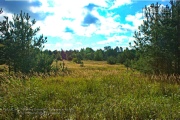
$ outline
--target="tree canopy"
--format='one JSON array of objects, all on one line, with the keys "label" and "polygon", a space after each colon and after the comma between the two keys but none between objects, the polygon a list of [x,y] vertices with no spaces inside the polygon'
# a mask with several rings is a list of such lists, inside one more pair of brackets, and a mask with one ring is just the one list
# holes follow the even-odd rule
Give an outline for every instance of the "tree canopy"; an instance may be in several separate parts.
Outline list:
[{"label": "tree canopy", "polygon": [[[53,60],[47,59],[50,57],[45,57],[45,53],[42,52],[43,46],[44,48],[43,44],[47,42],[47,38],[42,35],[39,37],[37,37],[37,33],[40,29],[39,27],[34,29],[33,28],[36,22],[35,19],[31,20],[29,15],[28,13],[24,13],[21,11],[22,12],[18,15],[19,14],[14,14],[12,22],[11,20],[10,22],[8,17],[4,16],[4,20],[0,22],[0,44],[4,46],[0,48],[1,57],[0,62],[1,63],[5,63],[9,66],[9,73],[11,72],[10,71],[19,72],[28,73],[31,71],[42,72],[49,71],[46,69],[47,70],[42,70],[42,65],[39,64],[43,64],[44,65],[43,69],[47,64],[47,66],[51,65],[52,61]],[[45,67],[48,68],[49,70],[49,67]]]},{"label": "tree canopy", "polygon": [[179,74],[180,72],[180,1],[176,1],[170,0],[170,8],[168,5],[165,7],[161,8],[160,4],[156,3],[157,4],[151,4],[149,7],[145,6],[145,19],[142,24],[143,25],[139,26],[139,30],[135,32],[134,36],[136,40],[134,48],[135,47],[140,57],[138,61],[137,60],[137,64],[136,68],[142,71],[147,73],[162,74]]}]

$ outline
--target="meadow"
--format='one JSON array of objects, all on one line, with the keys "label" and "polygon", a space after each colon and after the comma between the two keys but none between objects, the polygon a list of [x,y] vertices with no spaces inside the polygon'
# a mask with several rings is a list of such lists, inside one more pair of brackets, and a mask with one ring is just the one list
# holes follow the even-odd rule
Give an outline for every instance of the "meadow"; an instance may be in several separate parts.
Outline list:
[{"label": "meadow", "polygon": [[155,119],[180,119],[180,84],[176,82],[173,77],[166,79],[163,77],[154,77],[150,78],[136,71],[128,70],[122,65],[109,65],[105,62],[88,61],[84,61],[84,67],[69,61],[65,61],[68,71],[60,76],[37,76],[25,78],[6,77],[2,77],[6,73],[0,73],[2,79],[0,82],[0,119],[42,119],[79,120],[102,120],[100,119],[115,120],[130,119],[134,120]]}]

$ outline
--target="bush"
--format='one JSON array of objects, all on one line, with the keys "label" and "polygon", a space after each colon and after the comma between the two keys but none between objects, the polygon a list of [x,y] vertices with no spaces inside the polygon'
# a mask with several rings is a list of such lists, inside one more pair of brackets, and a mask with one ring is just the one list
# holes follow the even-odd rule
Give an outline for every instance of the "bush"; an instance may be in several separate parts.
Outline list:
[{"label": "bush", "polygon": [[116,64],[116,58],[111,56],[107,59],[107,63],[110,64]]},{"label": "bush", "polygon": [[73,58],[72,61],[78,64],[81,64],[82,63],[81,59],[75,58]]},{"label": "bush", "polygon": [[50,73],[49,72],[51,71],[52,67],[51,64],[52,66],[53,60],[53,56],[51,56],[48,54],[44,52],[45,53],[41,53],[43,54],[37,56],[37,60],[35,64],[36,66],[34,70],[34,72]]}]

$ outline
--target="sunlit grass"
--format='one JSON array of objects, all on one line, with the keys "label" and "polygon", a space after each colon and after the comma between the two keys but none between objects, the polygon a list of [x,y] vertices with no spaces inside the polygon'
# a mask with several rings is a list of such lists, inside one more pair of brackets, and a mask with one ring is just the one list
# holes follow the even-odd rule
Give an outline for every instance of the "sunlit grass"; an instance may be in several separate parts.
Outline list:
[{"label": "sunlit grass", "polygon": [[6,80],[2,82],[1,87],[1,93],[0,104],[1,108],[0,113],[0,119],[54,119],[76,119],[80,120],[89,119],[118,119],[165,119],[180,119],[180,85],[176,84],[169,84],[165,82],[161,82],[150,80],[137,72],[127,71],[125,67],[121,65],[107,65],[106,62],[84,61],[84,67],[80,67],[80,65],[65,60],[65,64],[68,68],[71,73],[65,76],[37,77],[33,77],[27,80]]}]

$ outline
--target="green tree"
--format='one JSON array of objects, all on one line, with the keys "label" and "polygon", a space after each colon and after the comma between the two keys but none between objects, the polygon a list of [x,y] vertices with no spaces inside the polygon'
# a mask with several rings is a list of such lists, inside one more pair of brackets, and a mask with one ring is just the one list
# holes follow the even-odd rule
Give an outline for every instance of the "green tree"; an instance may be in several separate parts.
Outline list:
[{"label": "green tree", "polygon": [[[153,5],[152,3],[150,7],[145,6],[145,18],[146,18],[141,26],[139,26],[139,31],[136,31],[134,35],[135,39],[136,39],[135,43],[135,47],[138,51],[139,56],[140,54],[140,59],[139,59],[143,65],[137,64],[136,68],[141,70],[146,69],[145,71],[149,73],[159,74],[162,73],[172,74],[173,73],[179,74],[180,72],[180,64],[179,66],[180,60],[180,29],[180,1],[176,1],[170,0],[171,7],[167,6],[162,9],[158,3],[154,4]],[[143,68],[139,66],[144,66]],[[146,61],[144,62],[141,61]]]},{"label": "green tree", "polygon": [[1,28],[0,30],[1,34],[0,39],[1,37],[1,42],[4,46],[3,49],[5,61],[6,63],[9,67],[9,74],[12,70],[15,72],[20,72],[27,73],[33,70],[35,70],[35,67],[39,64],[38,61],[35,60],[37,57],[44,47],[43,44],[48,41],[47,40],[46,36],[45,39],[42,34],[40,37],[36,37],[37,32],[41,29],[39,27],[34,29],[33,30],[33,25],[35,25],[36,21],[34,20],[30,20],[30,17],[28,13],[26,14],[21,11],[21,13],[13,16],[13,21],[9,21],[8,17],[3,17],[6,19],[1,22]]},{"label": "green tree", "polygon": [[54,57],[54,59],[58,61],[62,60],[61,53],[60,51],[54,50],[52,53]]},{"label": "green tree", "polygon": [[37,58],[35,59],[36,61],[34,64],[37,66],[33,67],[35,72],[48,73],[51,71],[52,67],[51,66],[52,64],[54,59],[52,58],[54,57],[49,55],[48,51],[39,51],[38,55],[37,53]]},{"label": "green tree", "polygon": [[98,61],[102,61],[104,56],[103,55],[103,50],[99,49],[100,50],[96,50],[94,54],[94,60]]},{"label": "green tree", "polygon": [[114,57],[118,57],[117,56],[118,51],[117,48],[113,49],[113,48],[110,47],[112,46],[105,46],[104,49],[105,53],[104,51],[106,61],[110,56]]},{"label": "green tree", "polygon": [[127,68],[127,70],[130,66],[132,69],[132,61],[136,59],[136,51],[133,49],[129,50],[127,47],[124,51],[119,53],[117,57],[117,62],[118,62],[125,65]]},{"label": "green tree", "polygon": [[88,60],[93,60],[94,56],[94,50],[91,48],[87,47],[85,50],[85,58]]},{"label": "green tree", "polygon": [[112,56],[111,56],[107,58],[107,63],[112,65],[115,64],[116,64],[116,58]]},{"label": "green tree", "polygon": [[66,52],[66,56],[67,60],[71,61],[73,59],[72,55],[73,51],[71,50],[67,51]]},{"label": "green tree", "polygon": [[118,53],[117,60],[117,62],[122,64],[126,61],[126,57],[124,53],[122,51],[119,55]]},{"label": "green tree", "polygon": [[82,59],[85,59],[86,55],[85,50],[83,47],[80,51],[80,53],[82,57]]}]

